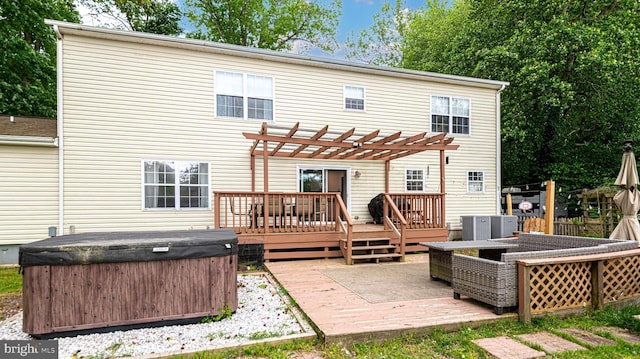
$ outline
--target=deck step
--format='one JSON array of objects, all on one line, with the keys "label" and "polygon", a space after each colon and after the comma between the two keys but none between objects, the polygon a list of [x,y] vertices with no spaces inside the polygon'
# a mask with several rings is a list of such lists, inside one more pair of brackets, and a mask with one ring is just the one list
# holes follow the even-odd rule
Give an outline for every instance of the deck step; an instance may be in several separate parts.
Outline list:
[{"label": "deck step", "polygon": [[352,250],[356,251],[369,250],[374,250],[391,249],[395,249],[396,247],[395,245],[389,244],[387,245],[378,245],[358,246],[352,246]]},{"label": "deck step", "polygon": [[379,253],[377,254],[355,255],[352,255],[352,260],[372,259],[389,258],[398,258],[403,256],[399,253]]}]

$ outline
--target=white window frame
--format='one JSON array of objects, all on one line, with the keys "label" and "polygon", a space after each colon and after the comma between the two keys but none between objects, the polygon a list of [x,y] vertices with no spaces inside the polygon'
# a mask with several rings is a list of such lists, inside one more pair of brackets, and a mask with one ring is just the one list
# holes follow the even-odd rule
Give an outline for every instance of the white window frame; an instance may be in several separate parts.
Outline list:
[{"label": "white window frame", "polygon": [[[214,70],[214,106],[215,116],[220,118],[263,121],[275,121],[275,77],[270,75],[251,73],[246,73],[237,71],[225,70]],[[218,95],[225,96],[231,96],[242,97],[242,117],[220,115],[218,112]],[[255,99],[271,101],[271,118],[258,118],[250,117],[249,99]],[[237,75],[242,75],[242,89],[240,93],[239,89],[230,91],[222,88],[221,82],[217,80],[220,73],[225,73]],[[254,77],[270,79],[270,83],[271,87],[269,93],[263,93],[252,96],[253,89],[249,87],[250,77]]]},{"label": "white window frame", "polygon": [[[366,89],[364,86],[350,85],[343,85],[343,108],[345,111],[366,112]],[[362,100],[362,109],[355,108],[351,108],[347,107],[347,99]],[[362,98],[350,97],[347,96],[348,89],[357,89],[362,91]]]},{"label": "white window frame", "polygon": [[[469,98],[435,94],[430,96],[430,113],[429,122],[430,126],[429,128],[430,132],[437,133],[445,132],[449,134],[462,135],[466,136],[471,134],[471,101]],[[434,131],[434,116],[445,116],[448,118],[447,131]],[[434,102],[434,98],[447,98],[449,102],[447,112],[439,112],[435,109]],[[463,118],[467,118],[467,132],[455,132],[454,117]],[[466,101],[467,105],[466,107],[467,111],[466,115],[454,114],[455,109],[454,102],[457,101]]]},{"label": "white window frame", "polygon": [[[485,191],[485,172],[480,170],[469,170],[471,171],[467,171],[467,192],[470,193],[484,193]],[[472,189],[472,185],[476,185],[479,183],[481,186],[481,190],[474,190]],[[477,174],[481,174],[482,178],[479,180],[476,178]],[[472,177],[473,174],[473,179]]]},{"label": "white window frame", "polygon": [[[425,181],[425,170],[420,168],[406,168],[404,174],[405,192],[424,193],[426,188]],[[409,182],[414,183],[420,183],[422,188],[421,190],[409,189]],[[414,178],[409,178],[410,172],[415,172],[420,171],[420,179]]]},{"label": "white window frame", "polygon": [[[141,208],[146,211],[186,210],[211,210],[211,165],[210,161],[191,160],[171,160],[149,159],[143,159],[141,162]],[[147,206],[146,195],[146,189],[150,187],[159,187],[164,183],[158,182],[151,182],[147,181],[148,177],[146,171],[146,163],[157,163],[159,162],[173,164],[174,172],[173,176],[174,178],[173,184],[166,183],[166,187],[173,187],[173,196],[174,206],[170,207],[157,207]],[[190,184],[192,183],[181,183],[179,169],[186,165],[192,165],[197,163],[198,167],[206,163],[207,168],[206,177],[206,183]],[[206,203],[206,207],[181,207],[181,188],[188,186],[204,188],[200,192],[206,195],[205,199]]]}]

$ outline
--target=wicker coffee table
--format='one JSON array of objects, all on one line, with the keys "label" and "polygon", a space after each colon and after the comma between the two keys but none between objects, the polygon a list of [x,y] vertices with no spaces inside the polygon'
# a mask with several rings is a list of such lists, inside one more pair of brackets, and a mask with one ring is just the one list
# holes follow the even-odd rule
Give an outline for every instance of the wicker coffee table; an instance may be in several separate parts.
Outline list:
[{"label": "wicker coffee table", "polygon": [[462,241],[440,242],[420,242],[419,244],[429,248],[429,255],[430,275],[433,280],[443,280],[450,283],[452,278],[451,258],[455,250],[462,250],[477,249],[479,252],[479,257],[494,260],[500,260],[502,253],[504,253],[510,248],[515,248],[519,245],[512,243],[505,243],[500,241],[486,240],[481,240],[477,241]]}]

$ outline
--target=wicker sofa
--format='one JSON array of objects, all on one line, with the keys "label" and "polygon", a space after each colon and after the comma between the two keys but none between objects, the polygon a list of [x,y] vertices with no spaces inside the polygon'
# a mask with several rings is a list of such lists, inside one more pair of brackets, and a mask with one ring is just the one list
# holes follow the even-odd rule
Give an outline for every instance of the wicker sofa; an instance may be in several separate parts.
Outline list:
[{"label": "wicker sofa", "polygon": [[459,254],[452,255],[452,286],[455,299],[459,299],[461,294],[493,306],[496,314],[502,314],[505,308],[517,306],[518,294],[517,260],[523,259],[546,258],[585,255],[636,249],[638,245],[636,241],[613,240],[597,238],[521,233],[517,239],[496,239],[500,241],[519,244],[517,248],[510,249],[502,255],[500,261],[485,259]]}]

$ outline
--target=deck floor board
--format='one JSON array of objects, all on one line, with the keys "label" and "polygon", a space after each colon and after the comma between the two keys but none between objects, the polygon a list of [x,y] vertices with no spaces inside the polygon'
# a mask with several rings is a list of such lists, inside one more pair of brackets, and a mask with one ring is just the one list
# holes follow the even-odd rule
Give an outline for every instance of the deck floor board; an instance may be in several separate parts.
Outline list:
[{"label": "deck floor board", "polygon": [[[371,303],[322,273],[323,269],[345,266],[343,259],[317,259],[313,260],[270,262],[266,264],[267,269],[285,289],[319,330],[328,344],[346,343],[370,339],[383,339],[401,335],[407,333],[428,332],[436,328],[443,327],[453,329],[462,326],[476,326],[486,323],[503,320],[517,320],[517,314],[509,313],[498,316],[494,314],[492,308],[464,297],[460,300],[455,300],[451,297],[445,297],[417,300],[391,301],[380,303]],[[407,263],[421,262],[428,263],[428,256],[423,254],[407,255]],[[403,265],[403,263],[395,263],[392,265]],[[390,265],[388,263],[372,265]]]}]

